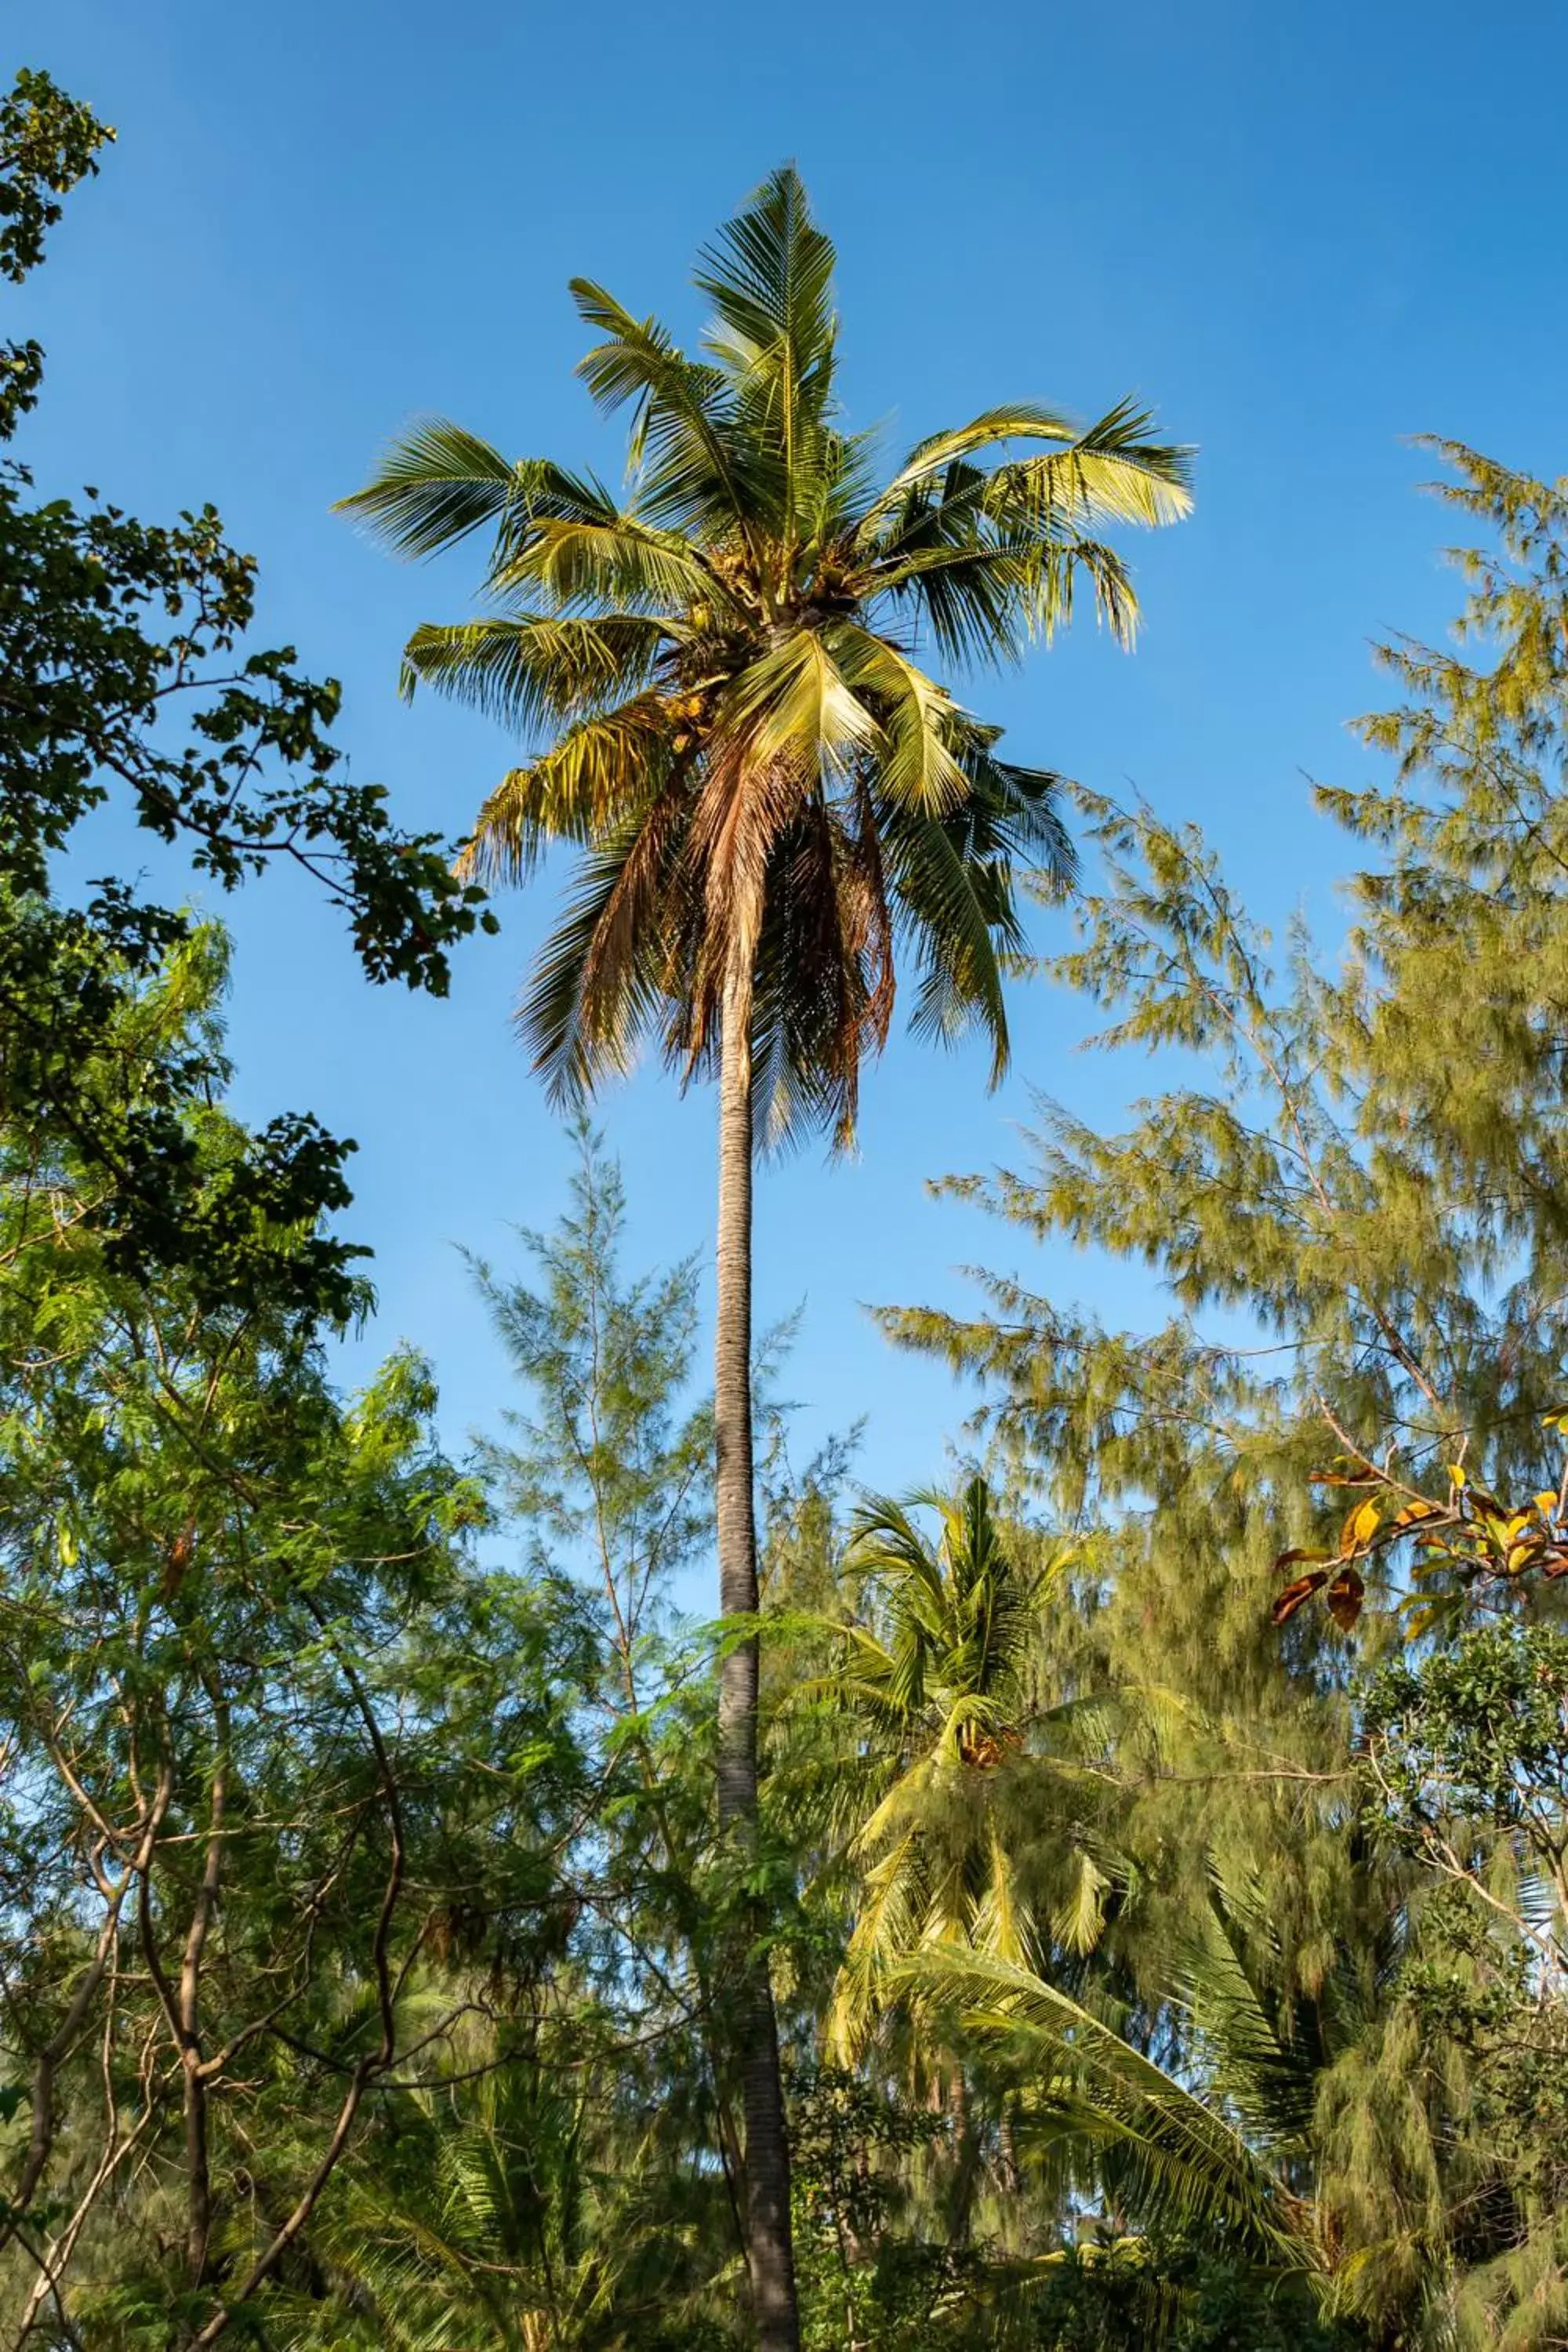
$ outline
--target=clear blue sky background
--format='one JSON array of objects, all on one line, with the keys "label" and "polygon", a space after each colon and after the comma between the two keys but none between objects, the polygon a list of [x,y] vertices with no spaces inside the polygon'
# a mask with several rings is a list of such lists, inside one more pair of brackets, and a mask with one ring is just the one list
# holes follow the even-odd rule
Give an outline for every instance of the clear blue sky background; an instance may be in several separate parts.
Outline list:
[{"label": "clear blue sky background", "polygon": [[[1306,773],[1351,782],[1369,770],[1342,722],[1377,699],[1368,641],[1389,627],[1436,634],[1454,607],[1437,510],[1415,494],[1426,467],[1400,436],[1435,429],[1539,470],[1568,467],[1560,103],[1568,68],[1568,14],[1553,0],[1483,12],[1456,0],[1129,0],[1113,8],[861,1],[802,13],[713,5],[416,7],[397,0],[291,0],[216,8],[180,0],[10,0],[5,65],[42,64],[120,128],[100,182],[79,195],[25,312],[49,349],[49,387],[26,452],[52,487],[93,483],[149,517],[211,499],[265,569],[264,628],[346,683],[343,732],[360,775],[387,782],[406,820],[459,832],[508,753],[494,732],[433,702],[408,712],[395,698],[397,650],[413,624],[464,612],[469,567],[400,571],[328,513],[409,413],[445,410],[516,450],[614,465],[614,448],[571,373],[583,342],[563,284],[580,271],[693,329],[684,276],[695,247],[770,166],[795,156],[840,248],[846,388],[856,415],[907,439],[1017,394],[1093,412],[1132,391],[1200,450],[1196,518],[1135,550],[1148,627],[1131,661],[1083,628],[988,697],[1017,754],[1203,821],[1262,912],[1277,920],[1300,901],[1331,926],[1338,844],[1310,811]],[[409,1338],[436,1357],[452,1436],[493,1419],[505,1379],[452,1244],[512,1259],[508,1223],[547,1224],[562,1206],[569,1155],[506,1027],[516,981],[547,916],[552,883],[506,907],[503,937],[464,952],[445,1005],[366,989],[337,924],[302,892],[259,884],[229,908],[239,944],[231,1015],[246,1113],[306,1106],[360,1142],[353,1230],[374,1245],[382,1313],[367,1348]],[[963,1408],[941,1372],[889,1352],[858,1302],[963,1299],[958,1264],[984,1254],[1121,1314],[1137,1286],[1088,1263],[1032,1264],[1011,1237],[923,1192],[929,1176],[1009,1158],[1034,1086],[1111,1118],[1141,1074],[1070,1055],[1081,1013],[1041,986],[1016,1002],[1016,1078],[991,1098],[976,1055],[941,1060],[900,1043],[868,1087],[863,1156],[846,1168],[807,1152],[761,1187],[758,1287],[763,1317],[806,1307],[791,1381],[810,1437],[868,1414],[863,1469],[879,1484],[930,1476]],[[710,1245],[712,1104],[649,1073],[605,1101],[604,1123],[627,1170],[638,1261]]]}]

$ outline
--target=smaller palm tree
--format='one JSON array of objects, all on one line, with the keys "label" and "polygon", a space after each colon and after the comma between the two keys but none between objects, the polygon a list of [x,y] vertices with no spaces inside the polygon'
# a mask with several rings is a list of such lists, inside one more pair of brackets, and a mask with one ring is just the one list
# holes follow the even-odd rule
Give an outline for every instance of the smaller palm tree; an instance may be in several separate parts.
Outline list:
[{"label": "smaller palm tree", "polygon": [[[847,1563],[870,1593],[869,1622],[844,1628],[840,1668],[816,1688],[851,1714],[864,1752],[885,1784],[879,1801],[851,1839],[847,1858],[863,1872],[857,1917],[829,2017],[829,2041],[839,2060],[852,2060],[887,1992],[890,1975],[919,1948],[958,1946],[1023,1966],[1032,1940],[1032,1923],[1019,1890],[1015,1843],[1020,1778],[1030,1779],[1078,1712],[1074,1704],[1045,1704],[1037,1686],[1042,1619],[1071,1556],[1064,1549],[1035,1568],[998,1520],[986,1481],[974,1476],[955,1498],[923,1491],[900,1501],[874,1497],[858,1516]],[[1074,1899],[1052,1921],[1068,1940],[1087,1948],[1099,1931],[1099,1897],[1109,1882],[1086,1844],[1073,1854]],[[935,1512],[941,1531],[933,1544],[911,1516],[923,1508]]]},{"label": "smaller palm tree", "polygon": [[653,2340],[673,2341],[734,2307],[739,2284],[719,2175],[670,2160],[667,2137],[625,2105],[609,2111],[582,2074],[562,2077],[496,2049],[493,2064],[456,2100],[448,2094],[417,2094],[392,2146],[359,2171],[346,2198],[323,2217],[311,2244],[331,2292],[323,2298],[319,2279],[287,2312],[291,2352],[631,2352]]}]

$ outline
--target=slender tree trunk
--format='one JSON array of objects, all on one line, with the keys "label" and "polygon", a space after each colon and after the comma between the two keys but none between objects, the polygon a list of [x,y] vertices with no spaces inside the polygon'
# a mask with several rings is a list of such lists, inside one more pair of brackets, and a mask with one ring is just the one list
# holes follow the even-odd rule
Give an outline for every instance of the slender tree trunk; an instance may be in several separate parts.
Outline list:
[{"label": "slender tree trunk", "polygon": [[[721,1612],[726,1618],[755,1615],[758,1606],[751,1374],[752,1098],[749,1036],[749,975],[740,975],[725,985],[721,1046],[715,1407],[717,1529]],[[774,2011],[766,1958],[752,1956],[756,1938],[744,1927],[733,1989],[743,2085],[748,2263],[760,2352],[797,2352],[800,2341],[791,2236],[789,2154]],[[757,1822],[759,1646],[755,1635],[726,1650],[720,1682],[718,1790],[721,1827],[743,1846],[754,1844]]]}]

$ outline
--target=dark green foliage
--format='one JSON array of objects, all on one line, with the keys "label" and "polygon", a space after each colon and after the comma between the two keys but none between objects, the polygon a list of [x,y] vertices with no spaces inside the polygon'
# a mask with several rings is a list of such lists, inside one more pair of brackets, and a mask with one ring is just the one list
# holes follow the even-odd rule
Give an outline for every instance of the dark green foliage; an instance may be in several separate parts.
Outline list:
[{"label": "dark green foliage", "polygon": [[[83,178],[98,172],[97,152],[116,135],[97,121],[88,107],[59,90],[44,74],[23,68],[0,108],[0,278],[19,284],[43,259],[47,232],[61,216],[61,200]],[[43,354],[36,341],[0,345],[0,441],[9,437],[19,416],[35,404],[42,376]]]},{"label": "dark green foliage", "polygon": [[1139,2352],[1157,2339],[1175,2352],[1361,2352],[1368,2338],[1354,2326],[1323,2321],[1307,2290],[1263,2278],[1213,2255],[1199,2235],[1170,2241],[1104,2238],[1066,2250],[1036,2294],[1027,2329],[1017,2340],[1036,2352]]},{"label": "dark green foliage", "polygon": [[[91,1160],[100,1181],[85,1213],[127,1271],[178,1265],[198,1272],[211,1301],[291,1280],[300,1309],[344,1319],[354,1308],[350,1249],[314,1232],[319,1218],[347,1202],[342,1165],[348,1151],[307,1117],[284,1116],[203,1173],[180,1103],[226,1084],[222,1056],[193,1036],[179,1071],[121,1065],[115,1041],[134,1020],[134,997],[193,934],[185,916],[138,901],[122,881],[95,881],[82,904],[52,900],[54,870],[82,820],[109,798],[227,889],[281,858],[305,870],[345,912],[366,974],[444,993],[451,946],[482,921],[479,891],[455,880],[437,836],[403,834],[392,822],[382,786],[348,783],[330,732],[341,690],[300,674],[290,648],[244,650],[255,611],[256,563],[228,545],[212,509],[148,527],[89,492],[88,506],[33,501],[26,469],[10,461],[0,467],[0,1107],[8,1149],[44,1172],[58,1148]],[[0,108],[0,275],[18,282],[37,265],[63,196],[89,172],[110,133],[40,74],[24,72]],[[37,397],[42,358],[31,344],[9,349],[0,405],[0,441]],[[311,1234],[289,1264],[287,1234]]]},{"label": "dark green foliage", "polygon": [[98,151],[115,138],[115,131],[97,121],[89,107],[60,91],[45,74],[23,68],[0,110],[0,276],[18,284],[43,258],[46,232],[61,217],[61,200],[84,177],[98,173]]},{"label": "dark green foliage", "polygon": [[962,2242],[926,2236],[910,2212],[910,2165],[952,2137],[945,2117],[924,2112],[854,2074],[830,2066],[798,2069],[790,2084],[793,2174],[796,2208],[796,2244],[805,2313],[804,2338],[814,2352],[860,2341],[920,2352],[944,2340],[945,2326],[984,2266]]},{"label": "dark green foliage", "polygon": [[1467,1824],[1468,1831],[1516,1832],[1548,1857],[1568,1839],[1568,1636],[1550,1626],[1483,1626],[1465,1634],[1453,1648],[1412,1663],[1398,1661],[1383,1669],[1370,1686],[1363,1727],[1392,1823],[1403,1835],[1418,1841],[1443,1821]]},{"label": "dark green foliage", "polygon": [[[46,1235],[26,1181],[6,1182],[0,1224],[12,1276],[0,1290],[0,1736],[8,1766],[0,1809],[5,2072],[24,2107],[4,2154],[11,2256],[0,2280],[0,2309],[37,2315],[48,2273],[70,2270],[72,2307],[94,2343],[136,2345],[177,2312],[196,2341],[245,2303],[287,2292],[306,2258],[302,2230],[336,2170],[395,2126],[395,2105],[446,2072],[475,2003],[519,2003],[565,1948],[573,1916],[556,1868],[584,1798],[574,1715],[597,1672],[587,1628],[561,1586],[480,1575],[467,1549],[486,1505],[433,1440],[434,1387],[421,1364],[398,1358],[362,1398],[336,1397],[290,1294],[214,1310],[195,1283],[130,1276],[76,1220],[58,1167]],[[187,951],[182,992],[141,1001],[144,1051],[180,1062],[211,1007]],[[196,1153],[221,1172],[244,1139],[220,1111],[205,1109],[193,1124]]]},{"label": "dark green foliage", "polygon": [[1449,1650],[1385,1667],[1372,1683],[1365,1709],[1365,1769],[1370,1813],[1437,1882],[1421,1908],[1418,1948],[1404,1974],[1404,1989],[1430,2034],[1449,2038],[1465,2055],[1468,2095],[1455,2127],[1464,2132],[1487,2193],[1466,2228],[1473,2260],[1513,2241],[1524,2244],[1568,2199],[1568,2017],[1561,1994],[1568,1956],[1563,1895],[1568,1837],[1568,1639],[1542,1625],[1500,1624],[1474,1629]]}]

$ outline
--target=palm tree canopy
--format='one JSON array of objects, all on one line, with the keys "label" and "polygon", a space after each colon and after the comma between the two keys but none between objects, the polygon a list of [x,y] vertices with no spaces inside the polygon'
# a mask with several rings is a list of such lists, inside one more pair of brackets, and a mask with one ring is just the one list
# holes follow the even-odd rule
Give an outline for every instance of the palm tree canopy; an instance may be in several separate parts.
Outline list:
[{"label": "palm tree canopy", "polygon": [[[906,1751],[923,1748],[942,1762],[988,1766],[1019,1745],[1029,1704],[1040,1603],[1047,1587],[1068,1563],[1061,1553],[1038,1575],[1025,1570],[997,1523],[987,1483],[976,1475],[956,1497],[922,1490],[903,1502],[874,1496],[857,1514],[846,1566],[879,1589],[882,1632],[858,1626],[844,1629],[851,1651],[838,1685],[847,1702],[873,1720]],[[933,1547],[911,1517],[921,1507],[936,1512],[942,1532]]]},{"label": "palm tree canopy", "polygon": [[489,534],[483,618],[417,630],[405,651],[405,681],[458,696],[539,744],[485,801],[465,856],[469,871],[490,881],[521,878],[556,840],[584,853],[565,916],[542,952],[520,1018],[555,1096],[577,1099],[652,1034],[688,1074],[713,1062],[725,987],[743,987],[763,1139],[826,1120],[842,1141],[853,1133],[860,1059],[885,1043],[893,1006],[895,950],[913,959],[913,1029],[945,1040],[977,1023],[999,1075],[1007,1054],[1001,966],[1023,943],[1013,881],[1022,863],[1068,878],[1072,862],[1047,772],[1002,760],[998,729],[972,714],[922,664],[927,646],[952,668],[1011,663],[1069,616],[1080,582],[1120,639],[1131,640],[1138,610],[1124,562],[1098,534],[1106,524],[1163,524],[1188,509],[1187,453],[1154,439],[1148,417],[1125,402],[1087,429],[1035,404],[998,407],[920,443],[882,479],[873,436],[846,430],[836,398],[835,252],[790,167],[773,174],[700,257],[696,281],[712,313],[697,357],[587,279],[571,289],[595,341],[578,371],[601,410],[631,412],[626,494],[544,460],[515,460],[444,420],[419,422],[389,449],[373,480],[342,505],[403,555],[427,556],[479,530]]},{"label": "palm tree canopy", "polygon": [[[1042,1618],[1072,1557],[1064,1549],[1034,1570],[998,1521],[986,1481],[973,1476],[955,1497],[922,1491],[900,1502],[875,1496],[858,1514],[846,1564],[873,1597],[869,1621],[837,1628],[842,1655],[836,1672],[800,1694],[826,1697],[861,1737],[879,1796],[850,1838],[849,1853],[863,1874],[863,1893],[836,1990],[828,2032],[837,2057],[852,2061],[909,1954],[919,1948],[970,1948],[1022,1964],[1034,1940],[1010,1835],[1034,1771],[1070,1776],[1074,1702],[1042,1706],[1036,1687]],[[1100,1899],[1108,1884],[1087,1846],[1074,1840],[1054,1929],[1081,1950],[1094,1943],[1100,1928]],[[936,1512],[941,1534],[931,1543],[912,1515],[922,1508]],[[1043,1733],[1047,1745],[1031,1757],[1026,1747],[1031,1733]]]}]

